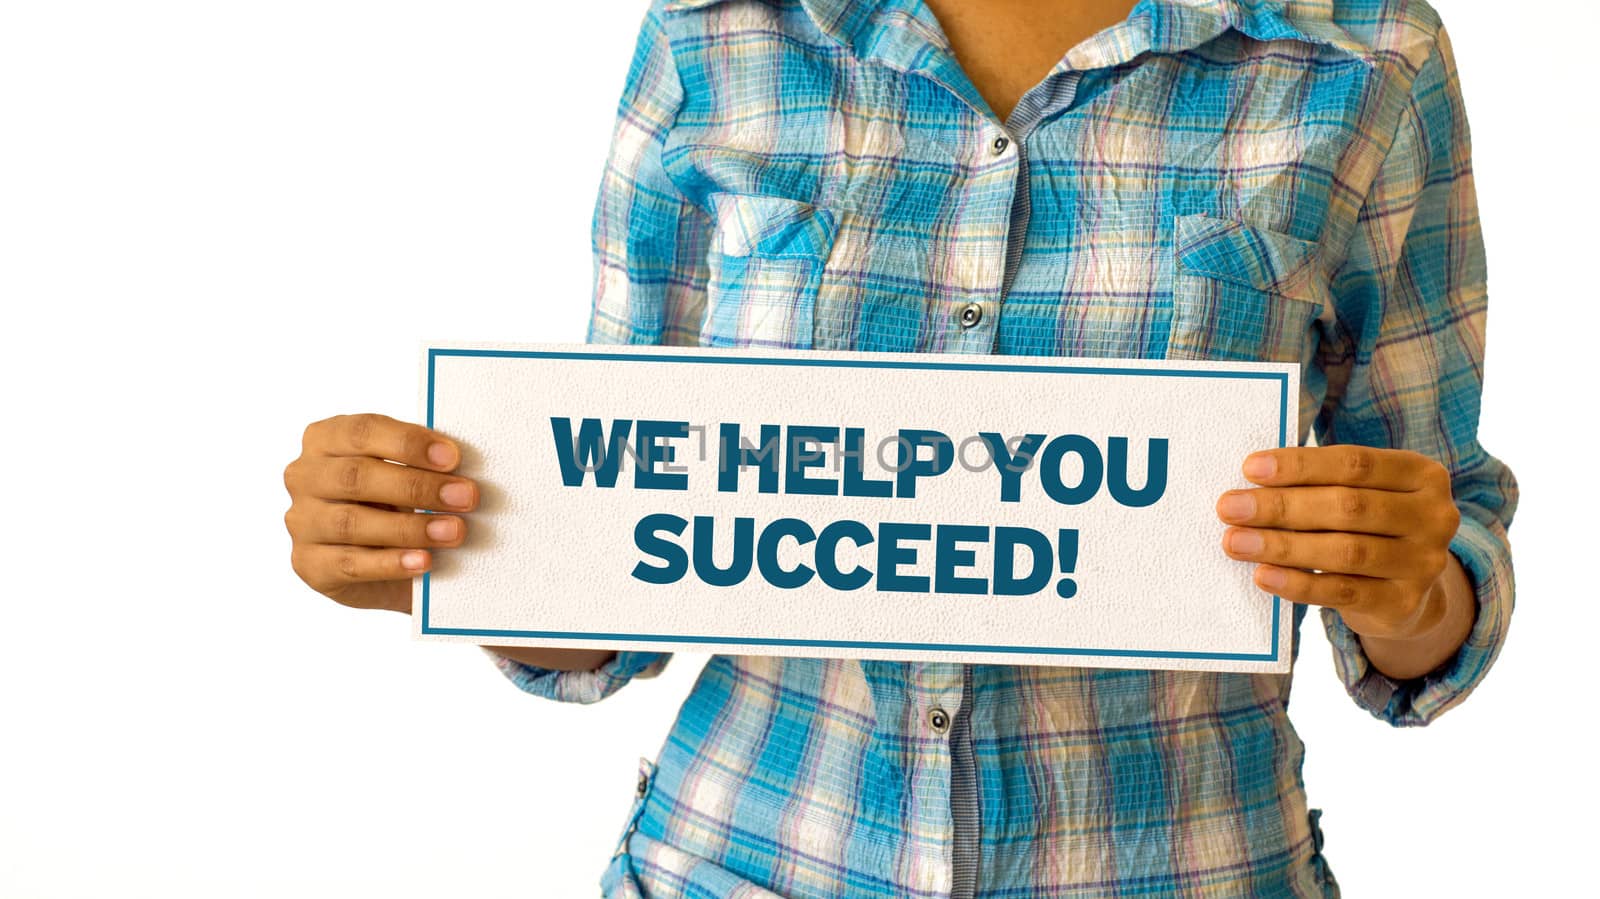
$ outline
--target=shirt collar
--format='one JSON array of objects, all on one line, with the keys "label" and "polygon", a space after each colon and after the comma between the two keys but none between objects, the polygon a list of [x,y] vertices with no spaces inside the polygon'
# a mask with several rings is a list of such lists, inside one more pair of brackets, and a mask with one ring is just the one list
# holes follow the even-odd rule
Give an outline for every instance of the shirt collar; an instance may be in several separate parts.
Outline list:
[{"label": "shirt collar", "polygon": [[[1152,36],[1152,49],[1175,51],[1194,47],[1231,28],[1260,41],[1286,39],[1333,47],[1370,65],[1375,61],[1373,47],[1357,39],[1332,19],[1330,2],[1323,0],[1140,0],[1138,6],[1151,8],[1158,33],[1165,26],[1167,33]],[[1190,32],[1197,32],[1201,38],[1192,41]]]},{"label": "shirt collar", "polygon": [[[1080,68],[1126,61],[1146,49],[1158,52],[1177,52],[1197,47],[1231,28],[1258,40],[1288,39],[1333,47],[1372,66],[1373,48],[1357,39],[1331,19],[1331,4],[1324,0],[1139,0],[1125,20],[1101,33],[1101,39],[1089,42],[1084,53],[1067,61]],[[919,0],[800,0],[800,4],[819,29],[863,58],[879,56],[887,27],[921,24],[924,38],[937,41],[937,30],[926,28],[928,11]],[[664,0],[664,11],[691,10],[710,6],[724,0]]]}]

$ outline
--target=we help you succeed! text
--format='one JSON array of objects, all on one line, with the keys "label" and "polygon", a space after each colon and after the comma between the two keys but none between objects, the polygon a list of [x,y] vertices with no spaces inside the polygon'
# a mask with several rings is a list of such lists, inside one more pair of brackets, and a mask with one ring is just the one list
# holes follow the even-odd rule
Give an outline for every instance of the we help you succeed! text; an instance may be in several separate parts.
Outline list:
[{"label": "we help you succeed! text", "polygon": [[[780,589],[800,588],[817,580],[832,590],[854,591],[874,583],[878,591],[1019,596],[1038,594],[1054,580],[1056,594],[1068,599],[1077,593],[1078,530],[1062,527],[1050,535],[1029,527],[943,522],[882,521],[871,524],[849,518],[820,522],[782,516],[760,524],[754,517],[733,517],[731,561],[718,560],[716,529],[730,525],[706,514],[688,518],[665,511],[646,514],[634,524],[634,543],[642,555],[631,574],[644,584],[671,585],[691,576],[711,586],[734,587],[753,575]],[[1129,438],[1111,435],[1102,445],[1083,435],[1030,433],[1007,438],[996,432],[979,432],[956,440],[937,430],[903,428],[868,448],[865,428],[763,424],[752,435],[733,422],[715,426],[716,492],[734,493],[752,476],[758,493],[915,500],[920,484],[932,478],[985,477],[992,479],[996,502],[1014,504],[1035,489],[1059,506],[1078,506],[1104,493],[1121,506],[1144,509],[1159,502],[1167,490],[1168,439],[1147,438],[1140,486],[1130,484]],[[698,435],[703,453],[707,429],[682,421],[613,419],[552,417],[550,421],[562,485],[566,488],[679,492],[689,490],[690,467],[679,463],[681,442]],[[813,564],[782,565],[780,547],[785,539],[806,550]],[[988,576],[973,576],[978,551],[993,553]],[[931,576],[908,572],[928,550],[934,556]],[[625,457],[633,461],[631,483],[620,477]],[[868,476],[868,461],[882,477]]]}]

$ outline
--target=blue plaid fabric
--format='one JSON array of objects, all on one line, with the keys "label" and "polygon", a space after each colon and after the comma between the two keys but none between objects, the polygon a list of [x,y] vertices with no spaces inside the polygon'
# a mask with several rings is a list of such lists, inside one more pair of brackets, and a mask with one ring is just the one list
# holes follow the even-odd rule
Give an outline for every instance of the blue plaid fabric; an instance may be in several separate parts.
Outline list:
[{"label": "blue plaid fabric", "polygon": [[[1429,676],[1398,683],[1374,669],[1336,613],[1320,610],[1338,674],[1357,703],[1392,725],[1424,725],[1461,701],[1485,675],[1504,640],[1514,599],[1507,531],[1517,500],[1516,479],[1476,439],[1485,343],[1486,276],[1463,103],[1448,37],[1433,8],[1417,0],[1140,0],[1125,20],[1072,47],[1002,123],[956,63],[938,21],[920,0],[650,0],[627,77],[592,222],[595,273],[592,342],[1300,362],[1300,439],[1416,449],[1448,465],[1463,518],[1452,547],[1477,584],[1478,621],[1458,655]],[[1301,777],[1302,745],[1286,714],[1290,676],[716,656],[705,667],[656,759],[644,760],[627,827],[602,882],[607,895],[631,897],[1039,897],[1157,895],[1336,896]],[[519,687],[556,700],[591,703],[668,663],[662,653],[623,652],[598,672],[554,672],[497,660]]]}]

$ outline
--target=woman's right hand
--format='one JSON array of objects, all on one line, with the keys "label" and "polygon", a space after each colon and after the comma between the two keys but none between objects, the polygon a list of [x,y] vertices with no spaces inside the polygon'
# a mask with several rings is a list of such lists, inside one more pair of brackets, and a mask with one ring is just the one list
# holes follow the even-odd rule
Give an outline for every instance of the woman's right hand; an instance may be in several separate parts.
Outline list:
[{"label": "woman's right hand", "polygon": [[445,435],[423,426],[372,413],[338,415],[312,423],[304,431],[301,455],[286,466],[283,479],[292,501],[284,519],[292,539],[291,564],[297,575],[316,591],[346,606],[411,611],[412,579],[432,567],[432,549],[460,546],[467,526],[460,513],[471,511],[479,500],[479,487],[470,479],[448,474],[460,461],[459,447]]},{"label": "woman's right hand", "polygon": [[[339,415],[312,423],[304,431],[301,455],[284,469],[284,482],[292,500],[284,520],[292,539],[291,564],[298,575],[316,591],[349,607],[412,611],[412,579],[432,568],[432,549],[460,546],[467,528],[461,513],[473,510],[481,497],[477,483],[467,478],[448,474],[460,461],[459,446],[439,432],[377,413]],[[595,670],[615,656],[613,650],[486,646],[491,651],[528,665],[555,670]]]}]

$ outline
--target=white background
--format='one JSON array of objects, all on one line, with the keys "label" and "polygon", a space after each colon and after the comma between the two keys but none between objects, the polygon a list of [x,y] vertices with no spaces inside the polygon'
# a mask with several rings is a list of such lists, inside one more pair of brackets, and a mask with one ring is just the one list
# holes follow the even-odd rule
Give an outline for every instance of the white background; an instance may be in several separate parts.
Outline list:
[{"label": "white background", "polygon": [[[6,591],[0,621],[0,896],[592,895],[631,798],[637,756],[654,754],[703,657],[679,656],[663,677],[586,708],[520,694],[472,647],[414,643],[400,615],[351,611],[313,594],[289,569],[281,473],[310,420],[365,409],[413,418],[419,338],[581,340],[589,293],[591,207],[643,2],[5,2],[0,12],[0,308],[4,309]],[[1348,896],[1537,895],[1587,871],[1593,822],[1590,667],[1595,656],[1593,367],[1594,253],[1593,7],[1579,2],[1522,4],[1436,0],[1453,37],[1471,119],[1493,298],[1482,441],[1519,474],[1525,495],[1513,529],[1520,599],[1508,646],[1479,691],[1428,729],[1396,731],[1369,717],[1342,694],[1314,617],[1308,620],[1291,711],[1308,748],[1305,776],[1312,805],[1326,808],[1327,855]]]}]

